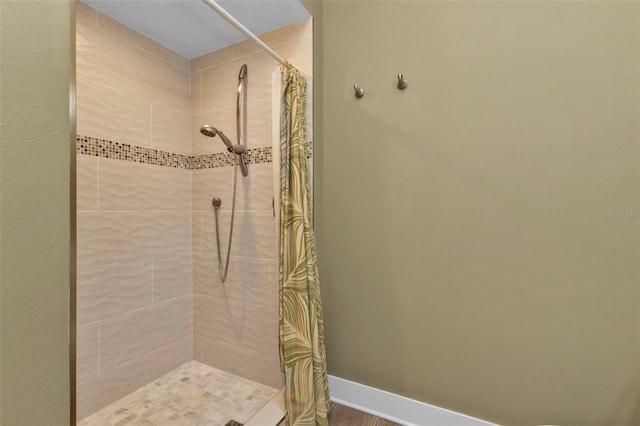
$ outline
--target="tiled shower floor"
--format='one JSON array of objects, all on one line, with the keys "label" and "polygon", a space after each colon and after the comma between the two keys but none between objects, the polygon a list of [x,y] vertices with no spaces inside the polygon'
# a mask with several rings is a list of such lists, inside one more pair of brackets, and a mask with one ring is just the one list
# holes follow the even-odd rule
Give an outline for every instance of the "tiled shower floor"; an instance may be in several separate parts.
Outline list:
[{"label": "tiled shower floor", "polygon": [[191,425],[223,426],[232,419],[244,424],[279,392],[275,389],[225,372],[195,361],[190,361],[153,382],[78,422],[79,426],[155,425],[161,426]]}]

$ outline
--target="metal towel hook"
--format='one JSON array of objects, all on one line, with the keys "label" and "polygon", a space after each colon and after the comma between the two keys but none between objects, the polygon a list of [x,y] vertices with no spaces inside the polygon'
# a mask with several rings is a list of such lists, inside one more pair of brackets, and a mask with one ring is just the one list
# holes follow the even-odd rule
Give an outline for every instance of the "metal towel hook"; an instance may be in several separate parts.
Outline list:
[{"label": "metal towel hook", "polygon": [[354,84],[355,97],[358,98],[362,98],[364,95],[364,89],[360,88],[357,84]]},{"label": "metal towel hook", "polygon": [[408,83],[403,74],[398,74],[398,80],[397,85],[398,89],[403,90],[408,86]]}]

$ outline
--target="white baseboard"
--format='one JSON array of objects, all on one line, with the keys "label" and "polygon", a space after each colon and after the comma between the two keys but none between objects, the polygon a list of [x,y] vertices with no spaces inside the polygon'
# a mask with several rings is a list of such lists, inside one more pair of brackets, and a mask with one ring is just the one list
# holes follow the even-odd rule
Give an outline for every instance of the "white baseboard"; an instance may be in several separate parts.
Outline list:
[{"label": "white baseboard", "polygon": [[331,400],[337,403],[407,426],[499,426],[492,423],[418,401],[337,377],[329,375],[329,387]]}]

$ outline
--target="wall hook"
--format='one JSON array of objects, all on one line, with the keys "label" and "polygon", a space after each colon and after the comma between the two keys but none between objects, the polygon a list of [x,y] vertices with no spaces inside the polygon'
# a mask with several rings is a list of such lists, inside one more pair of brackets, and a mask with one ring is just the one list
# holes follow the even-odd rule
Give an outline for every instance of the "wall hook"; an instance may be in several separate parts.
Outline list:
[{"label": "wall hook", "polygon": [[354,84],[354,89],[356,98],[362,98],[364,95],[364,89],[360,88],[357,84]]},{"label": "wall hook", "polygon": [[404,77],[403,74],[399,74],[398,77],[398,81],[397,85],[398,89],[403,90],[408,86],[408,82],[407,81]]}]

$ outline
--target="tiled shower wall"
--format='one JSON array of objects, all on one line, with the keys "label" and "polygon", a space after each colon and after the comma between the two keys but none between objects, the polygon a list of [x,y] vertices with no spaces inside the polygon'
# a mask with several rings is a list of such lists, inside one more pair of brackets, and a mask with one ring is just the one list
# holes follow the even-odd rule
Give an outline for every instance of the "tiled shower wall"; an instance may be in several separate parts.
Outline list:
[{"label": "tiled shower wall", "polygon": [[[228,239],[232,193],[233,166],[193,170],[192,193],[193,225],[194,359],[247,378],[278,388],[282,386],[278,352],[278,268],[275,223],[272,202],[273,194],[273,163],[250,164],[248,178],[238,177],[236,216],[228,278],[224,284],[219,279],[214,216],[210,201],[214,195],[221,198],[221,246],[224,252]],[[251,42],[246,41],[192,60],[192,151],[194,155],[223,152],[225,148],[219,138],[208,138],[199,133],[200,124],[207,123],[213,125],[235,141],[236,94],[239,70],[243,63],[248,65],[247,148],[271,147],[272,93],[272,74],[278,65]],[[260,36],[264,42],[310,77],[312,71],[312,24],[310,18]]]},{"label": "tiled shower wall", "polygon": [[[276,388],[281,386],[277,348],[277,253],[272,205],[271,120],[271,81],[277,64],[247,41],[190,61],[83,4],[78,2],[77,47],[78,221],[78,289],[77,410],[79,419],[124,396],[192,358]],[[235,93],[239,68],[244,62],[249,65],[248,138],[251,159],[249,178],[239,178],[234,242],[228,280],[222,285],[218,276],[211,197],[218,196],[224,200],[221,215],[222,246],[227,243],[233,171],[220,139],[200,136],[199,125],[207,121],[235,140]],[[266,34],[261,38],[309,76],[312,64],[311,23],[310,19]]]},{"label": "tiled shower wall", "polygon": [[[78,334],[77,365],[77,414],[81,418],[133,391],[192,358],[191,189],[191,172],[187,169],[113,159],[117,153],[105,140],[78,141],[78,146],[101,151],[99,156],[77,155],[77,244],[78,248],[77,311]],[[190,155],[190,61],[78,2],[77,27],[77,134],[140,147]]]}]

